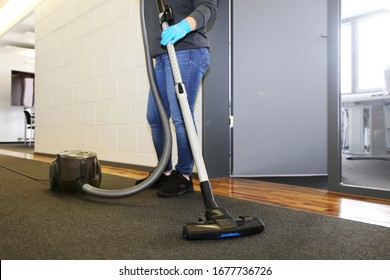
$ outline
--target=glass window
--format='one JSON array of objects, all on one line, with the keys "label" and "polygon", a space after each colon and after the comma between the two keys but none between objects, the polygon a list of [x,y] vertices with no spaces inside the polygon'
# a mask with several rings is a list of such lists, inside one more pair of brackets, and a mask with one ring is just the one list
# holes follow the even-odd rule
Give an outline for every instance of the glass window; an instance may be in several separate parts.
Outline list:
[{"label": "glass window", "polygon": [[341,73],[341,93],[355,93],[374,92],[381,91],[385,88],[384,83],[384,70],[386,66],[390,64],[390,12],[376,12],[376,13],[355,17],[344,20],[341,29],[340,37],[341,41],[341,51],[340,55]]},{"label": "glass window", "polygon": [[352,93],[352,53],[351,30],[351,25],[352,24],[348,23],[341,26],[341,53],[340,57],[341,61],[341,82],[340,80],[341,86],[341,93]]},{"label": "glass window", "polygon": [[358,65],[358,70],[357,87],[358,91],[368,91],[376,89],[383,90],[384,82],[383,72],[386,65],[390,63],[390,17],[387,13],[386,15],[380,15],[360,20],[357,24],[357,28],[358,32],[357,36],[358,40],[357,41],[358,55],[357,59]]}]

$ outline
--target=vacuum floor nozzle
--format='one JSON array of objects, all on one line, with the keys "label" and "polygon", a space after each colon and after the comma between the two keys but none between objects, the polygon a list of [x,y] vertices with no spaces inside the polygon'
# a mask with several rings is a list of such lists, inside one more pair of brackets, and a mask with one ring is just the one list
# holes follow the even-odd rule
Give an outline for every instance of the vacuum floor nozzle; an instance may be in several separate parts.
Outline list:
[{"label": "vacuum floor nozzle", "polygon": [[218,239],[234,237],[239,237],[261,233],[264,229],[264,223],[258,218],[243,216],[235,219],[230,216],[225,209],[219,208],[206,213],[206,220],[202,220],[196,223],[188,223],[183,228],[183,237],[186,239]]}]

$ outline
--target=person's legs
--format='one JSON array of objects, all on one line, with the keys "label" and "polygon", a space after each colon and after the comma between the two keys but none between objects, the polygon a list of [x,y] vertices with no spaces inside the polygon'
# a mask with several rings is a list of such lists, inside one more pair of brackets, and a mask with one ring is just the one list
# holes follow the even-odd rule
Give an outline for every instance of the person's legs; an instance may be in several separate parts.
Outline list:
[{"label": "person's legs", "polygon": [[[172,175],[164,179],[165,186],[157,194],[160,196],[173,196],[182,194],[193,190],[192,183],[190,176],[192,173],[194,162],[180,106],[176,96],[174,81],[168,55],[164,54],[156,58],[155,74],[160,93],[161,98],[168,116],[172,118],[175,128],[178,152],[178,161],[175,167],[177,172],[172,172]],[[177,57],[183,81],[186,88],[188,101],[193,119],[194,121],[194,108],[200,83],[204,74],[209,66],[210,58],[208,49],[204,48],[202,49],[182,50],[176,52]],[[160,160],[163,149],[163,131],[160,119],[153,96],[150,92],[148,100],[147,113],[147,119],[152,131],[152,136],[158,160]],[[168,171],[172,170],[172,162],[170,159],[165,170]]]},{"label": "person's legs", "polygon": [[[208,49],[193,49],[187,50],[177,51],[177,57],[182,77],[187,93],[187,97],[194,123],[195,123],[194,116],[194,108],[200,83],[204,74],[208,68],[210,57]],[[172,73],[170,67],[169,70],[170,77],[166,71],[166,75],[167,97],[169,101],[169,106],[172,119],[175,127],[176,133],[178,153],[178,161],[175,168],[180,174],[187,175],[191,175],[193,170],[194,162],[193,157],[179,103],[176,96],[176,92],[174,90]]]},{"label": "person's legs", "polygon": [[[173,172],[166,182],[164,186],[157,191],[157,195],[161,197],[169,197],[181,195],[193,191],[193,185],[191,176],[194,164],[193,157],[179,103],[177,99],[172,75],[172,71],[169,63],[165,63],[166,85],[166,92],[169,103],[169,108],[175,128],[178,151],[178,161]],[[200,83],[203,76],[208,67],[210,57],[207,49],[192,49],[194,50],[177,51],[177,57],[183,81],[186,88],[188,101],[194,123],[194,107]],[[168,61],[167,55],[164,59]]]}]

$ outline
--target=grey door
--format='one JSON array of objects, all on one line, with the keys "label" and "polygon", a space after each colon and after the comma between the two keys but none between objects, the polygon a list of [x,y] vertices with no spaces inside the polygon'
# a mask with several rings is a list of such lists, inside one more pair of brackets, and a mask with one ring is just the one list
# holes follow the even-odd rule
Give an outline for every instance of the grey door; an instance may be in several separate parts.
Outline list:
[{"label": "grey door", "polygon": [[234,125],[232,131],[232,176],[274,176],[327,174],[327,41],[326,37],[327,21],[327,0],[232,0],[232,111],[234,118]]}]

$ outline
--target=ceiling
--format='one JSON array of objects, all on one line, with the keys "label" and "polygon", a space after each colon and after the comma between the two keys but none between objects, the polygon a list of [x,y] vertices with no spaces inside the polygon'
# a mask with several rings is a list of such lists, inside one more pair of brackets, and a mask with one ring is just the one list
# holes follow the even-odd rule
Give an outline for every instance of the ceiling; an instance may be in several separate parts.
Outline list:
[{"label": "ceiling", "polygon": [[[0,52],[20,55],[32,58],[36,57],[35,56],[35,26],[34,13],[31,13],[26,17],[18,23],[12,27],[0,37]],[[3,2],[0,0],[0,9]]]}]

